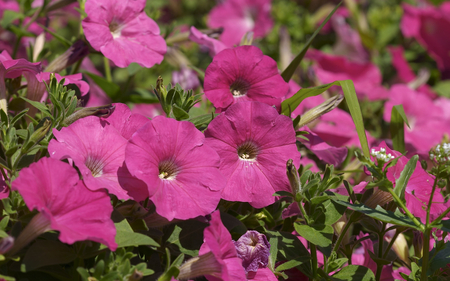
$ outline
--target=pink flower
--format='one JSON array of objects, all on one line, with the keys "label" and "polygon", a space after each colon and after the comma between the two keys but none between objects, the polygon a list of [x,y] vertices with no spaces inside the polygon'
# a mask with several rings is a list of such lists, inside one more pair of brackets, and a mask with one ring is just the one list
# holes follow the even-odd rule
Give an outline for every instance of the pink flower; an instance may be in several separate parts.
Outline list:
[{"label": "pink flower", "polygon": [[215,211],[211,216],[210,226],[206,227],[204,231],[204,242],[199,251],[199,256],[186,261],[180,268],[179,280],[185,280],[197,277],[204,276],[210,281],[238,281],[240,280],[245,281],[247,280],[245,272],[242,265],[242,261],[238,256],[230,234],[223,224],[221,220],[219,211]]},{"label": "pink flower", "polygon": [[160,104],[161,103],[156,103],[152,104],[135,104],[133,108],[132,107],[132,112],[136,114],[140,114],[146,117],[151,119],[155,117],[156,116],[161,115],[163,112],[163,110]]},{"label": "pink flower", "polygon": [[[12,184],[12,189],[19,191],[30,210],[36,209],[41,213],[35,216],[23,232],[29,231],[35,236],[52,229],[60,232],[59,239],[65,243],[72,244],[77,241],[90,240],[105,244],[113,251],[118,247],[114,239],[116,232],[115,226],[110,218],[113,209],[111,205],[109,196],[105,192],[99,191],[95,192],[88,190],[79,178],[77,171],[69,165],[61,161],[49,158],[42,158],[39,162],[31,164],[29,168],[25,168],[20,171],[19,176]],[[23,239],[19,236],[18,240]]]},{"label": "pink flower", "polygon": [[181,67],[180,71],[173,71],[172,74],[172,85],[180,84],[181,87],[185,90],[190,90],[195,89],[200,86],[200,82],[195,71],[189,68],[185,67]]},{"label": "pink flower", "polygon": [[121,132],[112,126],[102,125],[100,118],[94,116],[90,116],[78,120],[69,126],[58,131],[54,128],[53,133],[56,139],[51,140],[48,147],[49,154],[52,158],[61,159],[71,158],[80,171],[84,182],[88,188],[92,190],[107,189],[110,193],[115,195],[120,199],[129,199],[131,198],[127,191],[123,188],[128,186],[136,188],[143,191],[144,195],[138,196],[140,201],[146,197],[145,186],[138,180],[131,176],[124,162],[125,158],[125,147],[128,142],[126,138],[121,135]]},{"label": "pink flower", "polygon": [[410,126],[409,129],[405,124],[405,142],[410,144],[418,151],[416,152],[422,155],[428,155],[429,150],[440,142],[445,134],[450,132],[450,127],[445,118],[442,118],[444,112],[441,107],[436,106],[430,98],[411,89],[405,85],[393,85],[390,90],[390,99],[386,102],[384,112],[384,120],[390,123],[392,106],[402,104]]},{"label": "pink flower", "polygon": [[187,219],[209,214],[216,208],[220,198],[220,191],[223,187],[223,178],[218,169],[220,160],[217,154],[212,148],[205,144],[205,137],[193,124],[187,121],[179,121],[161,116],[157,116],[137,131],[132,137],[126,148],[126,164],[132,174],[147,184],[150,197],[156,207],[156,212],[169,220],[175,219]]},{"label": "pink flower", "polygon": [[377,66],[369,62],[363,63],[351,62],[345,57],[326,54],[320,51],[310,49],[307,54],[307,58],[314,60],[316,62],[313,68],[315,74],[322,84],[330,83],[339,80],[347,80],[349,79],[353,81],[357,95],[361,98],[366,97],[371,100],[383,99],[387,97],[388,93],[382,86],[381,88],[382,77],[381,73]]},{"label": "pink flower", "polygon": [[225,49],[214,57],[212,62],[206,70],[205,75],[204,90],[207,97],[220,112],[235,103],[245,101],[258,101],[279,107],[281,102],[281,98],[285,96],[288,91],[289,87],[278,72],[277,65],[273,59],[264,55],[261,50],[253,46],[242,46],[231,49]]},{"label": "pink flower", "polygon": [[444,3],[439,7],[428,6],[423,8],[417,8],[403,3],[404,14],[401,23],[401,29],[405,37],[414,37],[430,54],[437,62],[439,69],[448,71],[450,67],[450,57],[448,53],[450,46],[450,41],[447,36],[442,36],[442,34],[447,34],[450,30],[450,3]]},{"label": "pink flower", "polygon": [[207,47],[209,49],[209,53],[211,57],[213,57],[217,54],[223,50],[227,48],[221,41],[212,38],[203,33],[198,30],[193,26],[190,29],[189,41],[190,40],[200,45]]},{"label": "pink flower", "polygon": [[253,230],[249,230],[236,241],[234,242],[237,252],[238,257],[242,260],[242,265],[244,268],[246,273],[258,271],[259,268],[266,268],[268,264],[270,252],[270,245],[265,235]]},{"label": "pink flower", "polygon": [[271,0],[227,0],[212,9],[209,15],[208,22],[208,27],[215,28],[223,27],[224,30],[219,39],[229,47],[239,43],[242,37],[249,31],[254,31],[254,38],[260,38],[269,33],[273,26],[273,22],[270,15],[271,9]]},{"label": "pink flower", "polygon": [[348,150],[346,147],[334,147],[329,145],[317,135],[312,132],[309,134],[304,136],[310,140],[308,142],[302,138],[297,139],[303,144],[310,150],[321,160],[328,164],[336,166],[340,165],[346,158]]},{"label": "pink flower", "polygon": [[[419,161],[418,160],[416,167],[407,184],[405,191],[406,206],[413,215],[420,218],[424,223],[426,219],[426,210],[431,193],[434,180],[434,178],[423,169]],[[398,160],[395,166],[388,168],[387,177],[394,185],[395,189],[395,183],[409,160],[406,156],[402,156]],[[432,201],[433,203],[431,206],[430,218],[432,219],[438,216],[447,208],[444,204],[445,200],[437,188]],[[397,157],[401,156],[400,152],[395,151],[391,149],[383,142],[379,146],[372,148],[378,152],[381,148],[385,149],[385,153]]]},{"label": "pink flower", "polygon": [[[357,265],[361,265],[367,267],[372,270],[374,274],[377,272],[377,264],[370,258],[369,251],[373,253],[374,251],[373,243],[369,238],[360,242],[362,247],[356,249],[352,256],[352,264]],[[392,265],[384,265],[382,271],[380,280],[385,281],[394,281]],[[361,233],[356,238],[359,239],[370,235]]]},{"label": "pink flower", "polygon": [[[318,135],[318,136],[329,144],[336,147],[349,146],[354,146],[361,147],[358,135],[352,118],[350,114],[345,111],[338,108],[336,108],[331,111],[327,113],[320,117],[320,122],[315,126],[311,128],[311,131]],[[374,140],[366,130],[366,134],[369,144]]]},{"label": "pink flower", "polygon": [[145,67],[151,67],[155,64],[159,63],[163,60],[163,56],[166,52],[166,44],[163,38],[159,35],[160,31],[158,25],[144,13],[145,0],[122,1],[116,0],[90,0],[86,2],[85,9],[88,17],[83,20],[82,24],[86,38],[95,50],[101,51],[106,57],[110,59],[119,67],[127,67],[130,63],[135,62]]},{"label": "pink flower", "polygon": [[218,153],[221,159],[220,170],[226,178],[226,185],[222,192],[222,198],[229,201],[249,202],[254,208],[262,208],[275,202],[274,192],[282,190],[292,191],[286,173],[286,163],[289,159],[293,159],[295,167],[299,167],[300,154],[297,150],[295,132],[289,117],[278,114],[275,108],[259,102],[242,102],[234,105],[229,108],[210,123],[205,133],[206,143],[214,148]]},{"label": "pink flower", "polygon": [[114,108],[111,114],[107,117],[102,117],[101,120],[104,125],[110,125],[117,129],[122,136],[126,139],[129,140],[134,133],[140,128],[148,122],[149,122],[149,119],[142,115],[137,113],[132,113],[127,105],[120,103],[113,103]]}]

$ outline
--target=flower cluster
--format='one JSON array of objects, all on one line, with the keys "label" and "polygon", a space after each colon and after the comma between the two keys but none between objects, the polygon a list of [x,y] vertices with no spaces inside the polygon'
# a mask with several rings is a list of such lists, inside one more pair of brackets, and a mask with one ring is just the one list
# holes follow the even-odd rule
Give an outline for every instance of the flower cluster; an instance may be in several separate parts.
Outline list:
[{"label": "flower cluster", "polygon": [[434,150],[430,150],[429,155],[430,159],[435,161],[438,163],[445,163],[450,161],[450,143],[443,143],[442,146],[438,144]]}]

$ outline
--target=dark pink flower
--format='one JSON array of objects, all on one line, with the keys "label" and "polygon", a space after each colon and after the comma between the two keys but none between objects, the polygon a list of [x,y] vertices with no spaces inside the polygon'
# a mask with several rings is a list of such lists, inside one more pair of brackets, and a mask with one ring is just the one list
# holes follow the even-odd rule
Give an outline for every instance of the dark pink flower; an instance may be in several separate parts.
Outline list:
[{"label": "dark pink flower", "polygon": [[150,18],[146,14],[144,10],[146,0],[123,1],[115,0],[88,0],[85,5],[85,10],[88,16],[82,22],[82,24],[86,38],[95,50],[101,51],[106,57],[110,59],[119,67],[127,67],[130,63],[135,62],[145,67],[151,67],[155,64],[159,63],[163,60],[163,56],[166,52],[166,44],[163,38],[159,35],[160,31],[158,25]]},{"label": "dark pink flower", "polygon": [[329,145],[322,139],[317,135],[312,132],[304,136],[310,140],[308,142],[302,138],[297,139],[303,144],[310,150],[321,160],[328,164],[336,166],[340,165],[346,158],[348,150],[346,147],[334,147]]},{"label": "dark pink flower", "polygon": [[414,37],[430,54],[437,62],[439,69],[446,71],[448,71],[450,67],[450,57],[448,53],[450,46],[450,39],[446,36],[441,36],[450,32],[450,3],[444,3],[439,7],[428,6],[421,8],[417,8],[407,4],[403,4],[404,14],[401,23],[401,29],[405,37]]},{"label": "dark pink flower", "polygon": [[206,143],[214,148],[218,153],[221,159],[220,170],[226,178],[226,186],[222,192],[222,198],[229,201],[249,202],[254,208],[262,208],[275,202],[274,192],[282,190],[292,191],[286,173],[286,163],[289,159],[293,159],[295,167],[299,167],[300,153],[297,151],[295,133],[290,117],[279,115],[275,108],[259,102],[242,102],[234,105],[229,108],[210,123],[205,133]]},{"label": "dark pink flower", "polygon": [[[84,182],[88,188],[92,190],[107,189],[110,193],[115,195],[120,199],[129,199],[131,198],[124,186],[124,182],[128,182],[127,186],[134,186],[141,187],[140,181],[131,176],[124,162],[125,158],[125,148],[128,141],[121,134],[121,132],[112,126],[108,126],[102,125],[100,118],[94,116],[90,116],[78,120],[69,126],[58,131],[54,128],[53,132],[55,139],[51,140],[48,147],[49,154],[52,158],[61,159],[71,158],[80,171]],[[146,193],[138,198],[141,199],[146,198]],[[140,190],[145,191],[145,184]]]},{"label": "dark pink flower", "polygon": [[230,234],[223,224],[221,220],[219,211],[215,211],[211,216],[210,226],[206,227],[204,231],[204,242],[199,251],[199,256],[186,261],[180,268],[180,274],[178,275],[178,279],[183,280],[204,276],[210,281],[238,281],[240,280],[245,281],[247,280],[245,272],[242,266],[242,261],[238,256]]},{"label": "dark pink flower", "polygon": [[259,48],[252,46],[242,46],[231,49],[225,49],[214,57],[213,62],[206,68],[204,87],[205,95],[220,112],[235,103],[245,101],[258,101],[279,107],[281,102],[281,98],[287,94],[289,87],[278,72],[277,65],[273,59],[264,55]]},{"label": "dark pink flower", "polygon": [[[407,184],[405,191],[406,206],[413,215],[420,218],[424,223],[426,219],[426,210],[431,193],[434,181],[434,177],[427,173],[421,166],[420,162],[418,160],[416,167]],[[390,149],[383,141],[379,146],[372,148],[376,151],[380,151],[380,149],[384,149],[386,155],[390,155],[394,157],[398,157],[401,156],[398,160],[395,166],[388,168],[387,177],[393,183],[395,189],[395,183],[409,160],[407,157],[401,155],[401,153]],[[435,218],[447,208],[444,203],[445,201],[438,189],[434,194],[432,202],[430,215],[431,219]]]},{"label": "dark pink flower", "polygon": [[213,149],[204,143],[206,138],[193,124],[187,121],[179,121],[161,116],[157,116],[137,131],[132,137],[126,148],[126,164],[132,174],[147,184],[150,197],[156,207],[156,212],[169,220],[176,219],[187,219],[209,214],[216,208],[220,198],[220,192],[223,188],[223,177],[219,171],[219,157]]},{"label": "dark pink flower", "polygon": [[39,234],[52,229],[60,232],[59,239],[65,243],[72,244],[77,241],[90,240],[105,244],[113,251],[117,248],[114,238],[116,233],[116,229],[110,217],[113,209],[111,205],[109,196],[105,192],[99,191],[95,192],[88,190],[79,178],[77,171],[69,165],[56,159],[42,158],[39,162],[31,164],[29,168],[25,168],[20,171],[19,176],[12,184],[12,189],[19,191],[30,210],[36,209],[41,213],[36,215],[27,227],[32,225]]},{"label": "dark pink flower", "polygon": [[208,21],[208,26],[212,28],[219,28],[223,26],[224,30],[219,39],[229,47],[239,43],[243,36],[250,31],[254,31],[254,38],[260,38],[269,33],[273,26],[273,22],[270,15],[271,9],[271,0],[227,0],[213,8],[209,14]]},{"label": "dark pink flower", "polygon": [[[358,135],[352,118],[350,114],[345,111],[338,108],[336,108],[331,111],[327,113],[320,117],[320,121],[318,124],[311,128],[311,131],[318,135],[318,136],[329,144],[336,147],[349,146],[354,146],[361,147]],[[366,130],[366,134],[369,144],[374,140]]]},{"label": "dark pink flower", "polygon": [[161,103],[156,103],[152,104],[135,104],[133,108],[132,107],[132,112],[136,114],[140,114],[146,117],[151,119],[155,117],[156,116],[161,115],[163,112],[163,110],[160,104]]},{"label": "dark pink flower", "polygon": [[227,48],[221,41],[212,38],[203,33],[198,30],[193,26],[190,29],[189,41],[190,40],[202,46],[208,47],[210,56],[213,57],[217,54],[223,50]]},{"label": "dark pink flower", "polygon": [[331,18],[331,23],[337,35],[337,41],[333,48],[333,54],[347,57],[351,61],[361,63],[366,63],[369,59],[368,53],[363,46],[358,31],[352,29],[349,24],[346,23],[346,19],[349,15],[344,15],[341,13],[335,13]]},{"label": "dark pink flower", "polygon": [[330,83],[339,80],[347,80],[349,79],[353,81],[357,95],[361,98],[366,97],[371,100],[383,99],[388,96],[388,92],[381,86],[382,76],[380,71],[377,66],[370,62],[361,63],[353,62],[342,56],[338,56],[327,54],[317,50],[310,49],[307,54],[307,57],[315,61],[313,68],[315,74],[321,83]]},{"label": "dark pink flower", "polygon": [[410,126],[409,129],[405,124],[405,142],[412,145],[420,155],[428,155],[428,151],[434,146],[440,143],[444,134],[450,133],[450,126],[446,119],[441,117],[444,115],[444,110],[433,103],[433,101],[427,96],[417,92],[404,85],[399,84],[391,87],[389,100],[386,102],[384,112],[384,120],[390,123],[392,106],[402,104]]},{"label": "dark pink flower", "polygon": [[236,241],[234,242],[237,252],[238,257],[242,260],[242,264],[247,274],[251,271],[256,272],[259,268],[263,268],[267,267],[269,259],[270,249],[270,245],[265,235],[253,230],[249,230]]},{"label": "dark pink flower", "polygon": [[122,103],[113,103],[114,108],[111,114],[107,117],[102,117],[101,119],[104,126],[108,125],[112,126],[117,129],[120,133],[125,139],[129,140],[134,133],[145,124],[151,120],[142,115],[137,113],[132,113],[128,106]]}]

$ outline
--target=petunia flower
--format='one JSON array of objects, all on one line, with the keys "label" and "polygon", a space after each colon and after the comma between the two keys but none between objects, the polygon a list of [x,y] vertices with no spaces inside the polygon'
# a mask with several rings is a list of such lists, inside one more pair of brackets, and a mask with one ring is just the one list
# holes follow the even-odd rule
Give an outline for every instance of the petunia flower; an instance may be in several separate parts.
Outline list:
[{"label": "petunia flower", "polygon": [[205,46],[209,51],[209,55],[212,57],[219,53],[223,50],[227,48],[221,41],[215,39],[210,37],[196,29],[193,25],[190,29],[189,40],[193,41],[202,46]]},{"label": "petunia flower", "polygon": [[247,32],[252,31],[255,38],[260,38],[269,33],[273,26],[273,22],[270,15],[271,9],[271,0],[227,0],[213,8],[209,14],[207,25],[212,28],[218,28],[222,27],[224,30],[220,37],[220,40],[229,47],[239,43],[242,38]]},{"label": "petunia flower", "polygon": [[206,143],[214,148],[221,158],[220,169],[226,179],[226,185],[222,193],[222,198],[229,201],[249,202],[254,208],[262,208],[275,202],[275,197],[271,195],[279,190],[292,191],[286,173],[286,163],[289,159],[293,159],[295,167],[299,167],[300,154],[297,149],[295,133],[290,117],[279,115],[275,108],[261,102],[242,102],[233,105],[222,114],[212,120],[205,133]]},{"label": "petunia flower", "polygon": [[250,230],[240,237],[234,244],[236,248],[238,257],[242,259],[242,265],[247,273],[251,272],[256,272],[260,267],[263,268],[267,267],[269,258],[270,250],[270,245],[265,235],[253,230]]},{"label": "petunia flower", "polygon": [[195,89],[200,86],[200,82],[195,71],[189,68],[185,67],[180,67],[182,68],[178,71],[173,71],[172,74],[172,85],[174,85],[178,83],[184,90],[188,90]]},{"label": "petunia flower", "polygon": [[211,101],[218,111],[223,111],[231,105],[238,102],[247,101],[258,101],[279,107],[281,102],[281,98],[285,96],[289,90],[289,86],[278,73],[277,64],[272,58],[265,56],[259,48],[252,46],[242,46],[231,49],[225,49],[214,57],[212,63],[206,68],[204,87],[205,96]]},{"label": "petunia flower", "polygon": [[158,25],[150,18],[146,14],[144,10],[146,1],[144,0],[123,1],[115,0],[88,0],[85,5],[85,11],[88,17],[83,20],[82,24],[86,38],[95,50],[101,51],[104,55],[115,63],[118,67],[127,67],[130,63],[135,62],[145,67],[151,67],[155,64],[159,64],[163,60],[163,56],[166,52],[166,44],[163,38],[159,35],[160,31]]},{"label": "petunia flower", "polygon": [[339,80],[347,80],[349,79],[353,81],[357,95],[361,98],[366,97],[371,100],[385,99],[388,95],[388,91],[381,86],[382,76],[380,71],[377,66],[370,62],[353,62],[342,56],[338,56],[327,54],[317,50],[310,49],[306,55],[306,57],[315,61],[313,68],[315,74],[321,83],[330,83]]},{"label": "petunia flower", "polygon": [[438,8],[430,5],[422,8],[418,8],[407,4],[402,5],[404,12],[400,26],[402,32],[405,37],[413,37],[425,48],[436,61],[439,69],[445,72],[444,76],[448,76],[448,72],[450,68],[450,58],[448,54],[448,50],[450,46],[450,42],[447,37],[441,35],[448,33],[450,29],[450,3],[444,2]]},{"label": "petunia flower", "polygon": [[156,207],[156,212],[169,220],[178,219],[187,219],[209,214],[216,208],[220,198],[220,192],[223,188],[224,180],[218,168],[220,159],[214,149],[205,144],[205,137],[193,124],[187,121],[179,121],[161,116],[157,116],[137,131],[132,137],[126,148],[126,155],[125,162],[132,175],[143,181],[147,184],[150,197]]},{"label": "petunia flower", "polygon": [[445,110],[441,107],[437,106],[428,96],[417,92],[402,84],[392,85],[390,92],[390,99],[385,103],[384,116],[384,120],[389,123],[391,119],[391,113],[392,107],[399,104],[403,105],[404,111],[409,123],[410,127],[405,126],[405,143],[412,145],[419,155],[428,155],[428,151],[434,146],[440,143],[444,135],[450,133],[450,126],[445,117],[443,118]]},{"label": "petunia flower", "polygon": [[72,244],[77,241],[90,240],[105,244],[113,251],[118,247],[114,239],[116,232],[115,226],[110,218],[113,209],[111,205],[109,196],[104,192],[100,191],[94,192],[88,189],[79,178],[77,171],[69,165],[61,161],[50,158],[42,158],[42,159],[21,170],[18,178],[12,182],[12,189],[20,192],[29,210],[37,209],[40,213],[36,215],[26,227],[16,241],[11,254],[27,244],[39,235],[50,230],[56,230],[60,232],[59,239],[65,243]]},{"label": "petunia flower", "polygon": [[[102,121],[97,116],[89,116],[76,121],[68,127],[63,128],[59,131],[54,128],[53,132],[55,139],[51,140],[48,147],[49,154],[52,158],[61,159],[72,159],[80,171],[84,182],[88,188],[92,190],[107,189],[109,193],[116,195],[120,199],[129,199],[131,198],[124,186],[125,185],[141,187],[140,181],[132,177],[125,165],[125,147],[128,142],[114,126],[108,126],[102,125]],[[145,198],[146,193],[137,200]]]},{"label": "petunia flower", "polygon": [[215,211],[211,216],[210,226],[206,227],[204,231],[204,242],[199,251],[199,256],[190,259],[180,266],[180,272],[178,276],[178,280],[185,280],[197,277],[204,276],[210,281],[217,281],[221,280],[226,281],[242,280],[243,281],[247,280],[245,272],[242,266],[242,261],[238,256],[230,234],[223,224],[221,220],[219,211]]}]

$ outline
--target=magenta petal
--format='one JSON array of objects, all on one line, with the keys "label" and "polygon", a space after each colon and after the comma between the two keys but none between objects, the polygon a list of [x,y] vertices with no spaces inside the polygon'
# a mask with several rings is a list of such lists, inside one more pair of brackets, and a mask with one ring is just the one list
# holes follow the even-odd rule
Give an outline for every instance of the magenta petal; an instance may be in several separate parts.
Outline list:
[{"label": "magenta petal", "polygon": [[21,170],[19,176],[12,184],[14,190],[18,190],[23,197],[25,202],[30,210],[36,209],[46,215],[50,220],[52,229],[60,231],[60,240],[65,243],[72,244],[77,241],[90,240],[106,244],[113,252],[117,247],[114,238],[116,231],[115,227],[110,217],[112,212],[112,208],[109,196],[103,192],[93,192],[89,190],[84,186],[83,182],[78,180],[78,175],[75,169],[69,165],[56,159],[48,158],[42,158],[39,162],[31,164],[29,168],[25,168]]},{"label": "magenta petal", "polygon": [[200,45],[205,46],[209,49],[209,53],[211,57],[213,57],[217,54],[223,50],[227,48],[223,43],[215,39],[209,37],[198,30],[193,26],[190,29],[189,41],[190,40]]},{"label": "magenta petal", "polygon": [[220,169],[226,179],[226,186],[222,192],[222,198],[231,201],[249,202],[254,208],[262,208],[275,202],[274,192],[282,190],[290,191],[290,185],[286,175],[286,163],[289,159],[293,159],[295,167],[299,167],[300,154],[297,149],[295,134],[291,119],[277,113],[276,109],[266,104],[258,102],[242,102],[233,105],[222,114],[215,118],[210,124],[205,132],[206,143],[215,149],[221,158]]},{"label": "magenta petal", "polygon": [[329,164],[336,166],[340,165],[346,158],[348,150],[346,147],[341,147],[339,148],[330,146],[314,133],[310,132],[306,137],[310,140],[308,141],[301,138],[298,138],[300,142],[301,142],[310,150],[321,160]]},{"label": "magenta petal", "polygon": [[[115,195],[120,199],[129,199],[130,197],[124,189],[120,186],[118,172],[119,168],[123,166],[125,158],[125,147],[128,141],[121,136],[117,130],[111,126],[102,126],[98,117],[92,116],[77,120],[68,127],[60,129],[62,131],[53,130],[56,139],[50,141],[48,149],[50,156],[57,159],[72,159],[79,169],[83,177],[83,180],[87,187],[92,190],[107,189],[110,193]],[[127,177],[132,177],[129,173]]]},{"label": "magenta petal", "polygon": [[131,112],[127,105],[120,103],[114,103],[113,106],[115,107],[112,113],[106,118],[101,118],[102,122],[112,126],[112,127],[116,128],[125,139],[129,140],[134,133],[146,123],[150,120],[142,115],[137,113],[133,114]]},{"label": "magenta petal", "polygon": [[161,116],[157,116],[137,131],[132,137],[126,148],[126,164],[132,174],[147,184],[150,197],[156,207],[156,212],[169,220],[176,219],[187,219],[211,213],[216,207],[220,199],[220,191],[223,187],[224,182],[223,177],[219,171],[219,157],[213,149],[204,143],[204,136],[192,123],[185,121],[178,121]]}]

